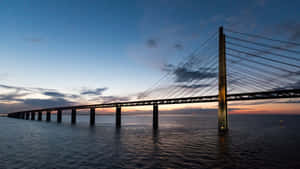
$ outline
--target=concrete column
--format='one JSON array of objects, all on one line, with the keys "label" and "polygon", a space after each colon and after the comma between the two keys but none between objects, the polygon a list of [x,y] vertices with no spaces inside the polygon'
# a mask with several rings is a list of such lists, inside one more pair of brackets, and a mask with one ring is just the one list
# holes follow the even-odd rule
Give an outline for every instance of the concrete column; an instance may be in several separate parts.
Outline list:
[{"label": "concrete column", "polygon": [[42,121],[42,112],[40,110],[38,113],[38,120],[41,121]]},{"label": "concrete column", "polygon": [[47,122],[51,121],[51,111],[47,111],[46,114],[46,120]]},{"label": "concrete column", "polygon": [[95,122],[95,108],[91,108],[90,111],[90,125],[93,126],[94,126]]},{"label": "concrete column", "polygon": [[35,112],[31,112],[31,120],[35,120]]},{"label": "concrete column", "polygon": [[219,105],[218,110],[218,127],[219,131],[224,132],[228,130],[227,111],[227,89],[226,70],[226,66],[225,41],[225,36],[223,32],[223,27],[220,27],[219,30],[219,83],[219,90],[218,101]]},{"label": "concrete column", "polygon": [[22,112],[21,114],[21,118],[24,119],[25,119],[25,112]]},{"label": "concrete column", "polygon": [[153,107],[153,129],[158,129],[159,118],[158,115],[158,104],[154,104]]},{"label": "concrete column", "polygon": [[76,123],[76,109],[74,108],[72,109],[71,118],[71,123],[74,124]]},{"label": "concrete column", "polygon": [[116,108],[116,126],[117,128],[121,128],[121,106],[118,105]]},{"label": "concrete column", "polygon": [[57,123],[61,123],[62,119],[62,110],[58,109],[60,110],[57,110]]},{"label": "concrete column", "polygon": [[24,113],[26,114],[26,120],[29,120],[29,116],[30,116],[29,112]]}]

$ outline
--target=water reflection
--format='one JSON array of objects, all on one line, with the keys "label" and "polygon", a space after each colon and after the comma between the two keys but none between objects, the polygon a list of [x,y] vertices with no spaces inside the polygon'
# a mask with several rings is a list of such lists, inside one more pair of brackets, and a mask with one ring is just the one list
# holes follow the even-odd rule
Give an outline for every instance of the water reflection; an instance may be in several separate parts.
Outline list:
[{"label": "water reflection", "polygon": [[218,138],[217,136],[218,140],[218,144],[217,149],[218,147],[218,153],[220,159],[221,157],[221,159],[225,157],[226,155],[227,157],[229,145],[229,133],[221,133],[223,134],[219,134]]},{"label": "water reflection", "polygon": [[152,129],[152,138],[154,146],[159,143],[159,129]]},{"label": "water reflection", "polygon": [[[54,121],[49,123],[10,119],[0,119],[0,128],[2,128],[0,138],[0,168],[82,168],[188,168],[299,168],[300,164],[298,155],[300,138],[299,125],[300,117],[283,116],[279,117],[245,116],[233,116],[229,133],[221,135],[217,132],[216,116],[204,116],[196,115],[192,117],[164,116],[160,118],[161,125],[158,130],[152,130],[152,117],[124,117],[122,128],[115,128],[115,116],[102,116],[96,120],[96,127],[89,127],[89,118],[79,116],[77,125],[70,125],[70,119],[59,125]],[[280,120],[284,120],[281,125],[286,128],[279,128]],[[135,126],[127,124],[135,121]]]}]

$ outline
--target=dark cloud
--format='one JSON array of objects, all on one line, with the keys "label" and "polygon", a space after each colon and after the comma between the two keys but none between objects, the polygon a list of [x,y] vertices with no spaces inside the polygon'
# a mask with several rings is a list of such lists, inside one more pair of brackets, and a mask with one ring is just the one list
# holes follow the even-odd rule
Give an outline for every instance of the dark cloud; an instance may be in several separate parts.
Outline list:
[{"label": "dark cloud", "polygon": [[43,94],[48,96],[55,97],[65,97],[65,94],[64,94],[57,92],[44,92]]},{"label": "dark cloud", "polygon": [[75,103],[62,98],[42,99],[22,99],[19,97],[25,96],[28,94],[24,94],[12,93],[10,94],[0,95],[0,101],[16,101],[16,103],[0,103],[0,113],[8,113],[14,111],[28,109],[29,109],[48,107],[67,106],[72,105]]},{"label": "dark cloud", "polygon": [[174,48],[180,50],[184,49],[183,48],[183,45],[178,43],[174,45]]},{"label": "dark cloud", "polygon": [[[71,101],[68,99],[75,99],[80,97],[80,95],[72,94],[67,94],[61,93],[51,89],[35,88],[30,88],[18,87],[0,84],[0,88],[3,88],[7,90],[13,90],[12,92],[5,94],[0,94],[0,101],[6,102],[8,103],[0,103],[0,113],[7,113],[13,111],[19,110],[50,107],[67,106],[73,105],[77,103],[76,101]],[[108,89],[106,88],[97,88],[93,90],[90,89],[82,91],[81,94],[84,95],[88,95],[92,97],[94,101],[107,102],[105,103],[111,102],[128,101],[129,97],[106,96],[102,96],[102,93]],[[42,94],[46,96],[50,96],[52,98],[48,99],[25,98],[24,97],[32,94]]]},{"label": "dark cloud", "polygon": [[195,70],[192,70],[188,68],[184,67],[176,67],[172,65],[166,65],[163,69],[164,71],[168,71],[172,72],[173,75],[175,75],[175,82],[189,82],[193,80],[198,80],[205,79],[214,78],[218,75],[217,74],[216,72],[211,72],[209,68],[199,68]]},{"label": "dark cloud", "polygon": [[81,94],[84,95],[102,95],[104,91],[105,91],[109,88],[103,87],[105,88],[97,88],[93,90],[91,89],[82,91]]},{"label": "dark cloud", "polygon": [[176,87],[185,88],[192,89],[203,88],[211,86],[210,84],[195,84],[191,85],[176,85]]},{"label": "dark cloud", "polygon": [[13,112],[21,110],[29,109],[31,107],[29,107],[22,103],[16,103],[12,105],[13,104],[10,104],[0,103],[0,114],[2,113],[6,113]]},{"label": "dark cloud", "polygon": [[[44,107],[65,106],[71,105],[75,102],[68,101],[67,98],[73,98],[78,95],[68,95],[52,90],[40,88],[31,88],[19,87],[7,85],[0,84],[0,88],[3,88],[9,90],[13,90],[13,92],[8,93],[4,94],[0,94],[0,101],[8,102],[6,103],[1,103],[0,111],[6,111],[5,114],[8,111],[12,111],[24,109],[40,108]],[[22,98],[22,97],[30,95],[31,94],[41,94],[52,97],[51,99],[41,99],[25,98],[27,99]]]},{"label": "dark cloud", "polygon": [[264,7],[267,1],[268,0],[256,0],[256,5],[261,6],[259,7]]},{"label": "dark cloud", "polygon": [[2,88],[11,89],[15,89],[16,87],[6,85],[0,84],[1,89]]},{"label": "dark cloud", "polygon": [[137,99],[142,99],[147,97],[148,95],[149,97],[150,92],[142,92],[137,94]]},{"label": "dark cloud", "polygon": [[299,104],[300,102],[300,100],[289,100],[285,101],[279,101],[275,103],[289,104]]},{"label": "dark cloud", "polygon": [[[300,22],[298,21],[290,21],[288,22],[283,22],[279,24],[270,26],[265,29],[264,33],[268,35],[269,36],[276,36],[280,35],[285,36],[288,41],[292,41],[298,44],[300,43],[298,43],[300,40]],[[297,47],[297,45],[293,43],[279,43],[281,44],[273,45],[275,46],[271,49],[259,52],[256,53],[259,54],[263,54],[267,53],[267,55],[271,51],[275,49],[279,49],[283,48],[287,49]]]},{"label": "dark cloud", "polygon": [[296,76],[300,75],[300,71],[296,71],[294,72],[290,72],[283,76],[286,77]]},{"label": "dark cloud", "polygon": [[0,87],[3,88],[7,89],[11,89],[19,91],[23,90],[24,91],[29,91],[31,90],[23,87],[19,87],[7,85],[0,84]]},{"label": "dark cloud", "polygon": [[300,89],[300,80],[299,80],[295,82],[284,86],[282,87],[274,88],[271,90],[281,90],[296,89]]},{"label": "dark cloud", "polygon": [[124,97],[110,96],[103,96],[99,98],[102,98],[100,99],[107,103],[110,102],[116,102],[127,101],[130,99],[128,97]]},{"label": "dark cloud", "polygon": [[24,38],[25,41],[34,43],[38,43],[42,41],[42,38]]},{"label": "dark cloud", "polygon": [[81,96],[73,94],[71,95],[70,95],[67,97],[74,98],[79,98]]},{"label": "dark cloud", "polygon": [[20,101],[22,100],[18,98],[21,97],[28,95],[28,93],[23,93],[21,94],[17,92],[12,92],[14,93],[5,94],[1,94],[0,96],[0,100],[3,101]]},{"label": "dark cloud", "polygon": [[125,97],[111,96],[98,96],[100,97],[90,99],[89,101],[100,101],[104,103],[116,102],[129,101],[130,99],[129,97]]},{"label": "dark cloud", "polygon": [[30,107],[51,107],[64,106],[68,106],[74,104],[74,102],[69,101],[63,98],[56,98],[54,99],[24,99],[23,102],[24,104],[29,106]]},{"label": "dark cloud", "polygon": [[300,22],[288,22],[286,23],[282,23],[277,26],[278,27],[278,31],[279,33],[283,33],[288,34],[288,39],[292,41],[299,41],[300,39]]},{"label": "dark cloud", "polygon": [[153,39],[149,39],[146,41],[146,45],[150,48],[156,48],[157,46],[157,40]]}]

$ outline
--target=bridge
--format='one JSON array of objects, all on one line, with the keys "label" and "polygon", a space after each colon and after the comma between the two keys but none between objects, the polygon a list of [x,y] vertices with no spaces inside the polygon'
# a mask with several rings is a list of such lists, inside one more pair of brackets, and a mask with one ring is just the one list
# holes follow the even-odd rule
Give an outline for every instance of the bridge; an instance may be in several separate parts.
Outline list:
[{"label": "bridge", "polygon": [[[96,108],[116,108],[116,127],[121,128],[121,107],[153,105],[153,128],[158,129],[159,118],[158,105],[175,104],[200,103],[209,102],[218,102],[218,130],[225,133],[228,129],[228,117],[227,102],[232,101],[238,101],[267,99],[300,98],[300,64],[299,51],[295,50],[300,44],[295,42],[279,40],[260,35],[240,32],[228,29],[225,29],[226,34],[221,26],[218,32],[215,33],[199,47],[203,49],[218,33],[217,49],[218,47],[218,55],[210,55],[201,53],[201,59],[199,59],[199,49],[195,50],[185,61],[178,64],[175,68],[171,64],[167,73],[153,86],[140,94],[139,98],[135,101],[129,101],[84,105],[57,107],[52,107],[8,113],[8,117],[30,120],[34,120],[37,112],[37,119],[41,122],[43,113],[46,112],[46,121],[51,121],[51,112],[56,111],[58,124],[62,121],[62,112],[65,110],[71,110],[71,123],[75,125],[77,110],[83,109],[90,109],[90,125],[94,126],[95,122]],[[176,85],[171,85],[165,88],[160,84],[163,79],[170,81],[168,78],[172,77],[172,73],[176,77],[175,81]],[[148,99],[149,97],[158,94],[155,99]],[[199,66],[195,69],[192,69],[195,65]],[[254,42],[253,39],[259,39]],[[160,95],[164,92],[164,96]]]}]

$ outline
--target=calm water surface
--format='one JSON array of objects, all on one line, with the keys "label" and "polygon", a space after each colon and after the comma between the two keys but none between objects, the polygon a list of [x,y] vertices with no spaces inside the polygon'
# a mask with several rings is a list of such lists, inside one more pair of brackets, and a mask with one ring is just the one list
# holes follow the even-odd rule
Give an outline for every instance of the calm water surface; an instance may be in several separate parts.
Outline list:
[{"label": "calm water surface", "polygon": [[122,128],[118,131],[114,126],[114,116],[102,115],[96,118],[96,127],[88,127],[88,116],[79,116],[77,125],[70,125],[70,116],[63,116],[63,124],[57,124],[52,116],[53,122],[48,123],[35,121],[30,121],[0,117],[0,169],[7,169],[13,168],[20,169],[27,169],[78,168],[82,169],[91,168],[205,168],[217,169],[222,168],[278,168],[282,169],[295,168],[300,168],[300,116],[282,115],[229,115],[230,131],[227,136],[219,136],[217,130],[217,119],[216,114],[184,114],[166,115],[160,114],[160,128],[156,133],[152,129],[152,116],[122,116]]}]

